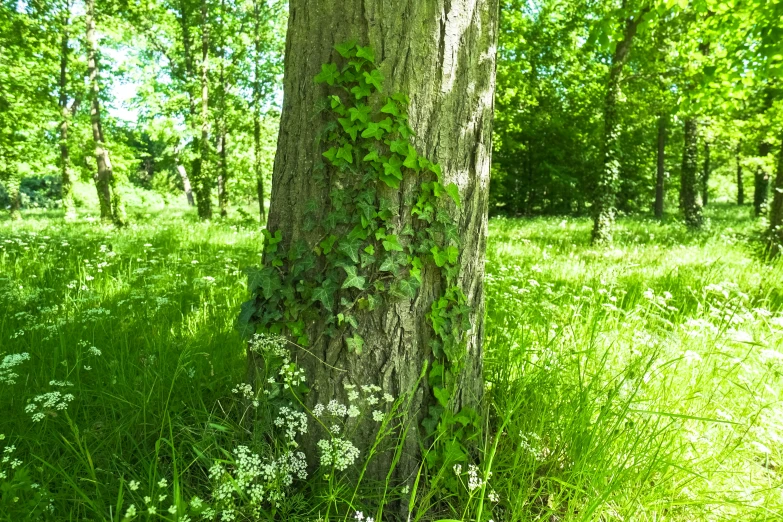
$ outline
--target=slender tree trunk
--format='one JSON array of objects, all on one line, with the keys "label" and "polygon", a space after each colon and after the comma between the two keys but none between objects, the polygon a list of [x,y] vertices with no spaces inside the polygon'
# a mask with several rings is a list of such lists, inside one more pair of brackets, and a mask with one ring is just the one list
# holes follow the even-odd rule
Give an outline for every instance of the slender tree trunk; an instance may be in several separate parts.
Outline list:
[{"label": "slender tree trunk", "polygon": [[[754,213],[757,218],[765,213],[768,198],[770,181],[770,174],[763,165],[759,165],[756,169],[754,176]],[[759,149],[759,157],[764,158],[770,154],[772,148],[771,144],[765,141],[760,144]]]},{"label": "slender tree trunk", "polygon": [[[192,134],[192,140],[189,145],[192,150],[191,171],[191,176],[194,185],[198,186],[202,171],[199,119],[195,86],[196,82],[190,25],[188,6],[185,0],[180,0],[180,15],[179,19],[183,49],[184,77],[188,100],[189,117],[188,119]],[[183,165],[179,171],[189,204],[193,206],[195,202],[191,182]]]},{"label": "slender tree trunk", "polygon": [[11,220],[22,220],[21,209],[21,186],[22,176],[18,173],[12,173],[5,183],[10,202],[9,212]]},{"label": "slender tree trunk", "polygon": [[212,219],[212,184],[209,175],[209,89],[209,28],[207,0],[201,0],[201,48],[200,81],[201,101],[200,128],[198,178],[194,170],[195,192],[198,214],[201,219]]},{"label": "slender tree trunk", "polygon": [[90,115],[93,138],[95,145],[95,154],[97,166],[97,173],[95,177],[99,200],[102,221],[114,221],[117,226],[124,225],[123,212],[114,205],[122,206],[120,200],[115,188],[115,182],[109,152],[105,146],[101,123],[101,112],[99,96],[100,92],[97,61],[97,39],[95,27],[95,0],[86,0],[87,20],[86,19],[87,32],[86,36],[88,59],[88,71],[91,107]]},{"label": "slender tree trunk", "polygon": [[220,131],[218,142],[219,172],[217,181],[218,185],[218,196],[220,213],[221,217],[226,217],[229,203],[229,195],[227,186],[228,178],[226,143],[226,132],[225,125],[222,125]]},{"label": "slender tree trunk", "polygon": [[594,226],[592,233],[592,241],[598,244],[612,242],[612,229],[615,217],[616,196],[618,189],[620,167],[618,153],[618,140],[619,136],[618,119],[618,101],[621,86],[622,72],[629,55],[639,24],[649,10],[646,6],[636,17],[625,19],[625,27],[622,41],[618,42],[612,59],[604,103],[604,131],[602,147],[602,168],[599,174],[594,198],[593,211]]},{"label": "slender tree trunk", "polygon": [[698,131],[696,118],[691,116],[684,121],[684,135],[683,158],[681,172],[680,202],[683,210],[686,224],[690,229],[699,229],[702,224],[702,209],[698,197],[698,167],[697,163],[698,151],[697,135]]},{"label": "slender tree trunk", "polygon": [[68,127],[72,112],[68,107],[67,82],[69,55],[69,18],[70,2],[66,2],[62,12],[62,26],[59,85],[59,106],[61,113],[61,119],[59,131],[59,136],[62,188],[62,204],[64,211],[64,220],[69,221],[76,219],[76,211],[73,190],[73,175],[69,153],[68,140]]},{"label": "slender tree trunk", "polygon": [[654,214],[657,219],[662,219],[664,211],[664,198],[665,194],[664,190],[665,176],[665,152],[667,116],[661,115],[658,120],[657,147],[656,191],[655,195]]},{"label": "slender tree trunk", "polygon": [[219,73],[218,128],[217,150],[219,159],[217,184],[219,211],[221,217],[226,217],[229,203],[228,182],[228,169],[226,145],[227,138],[226,103],[226,99],[227,85],[225,71],[225,33],[226,29],[224,24],[225,10],[225,0],[221,0],[220,31],[220,56]]},{"label": "slender tree trunk", "polygon": [[195,202],[189,177],[185,168],[182,164],[177,164],[177,170],[179,175],[182,181],[185,194],[189,206],[194,206]]},{"label": "slender tree trunk", "polygon": [[705,140],[704,147],[703,169],[701,179],[701,183],[702,207],[707,207],[709,200],[709,183],[711,167],[710,160],[710,145]]},{"label": "slender tree trunk", "polygon": [[254,14],[254,35],[255,67],[254,72],[253,95],[254,139],[254,173],[256,178],[257,192],[261,222],[266,222],[265,195],[262,162],[261,139],[261,75],[262,53],[262,44],[260,34],[260,27],[261,23],[260,14],[260,0],[254,0],[253,4]]},{"label": "slender tree trunk", "polygon": [[741,144],[737,146],[736,159],[736,171],[737,193],[737,204],[740,206],[744,205],[745,196],[744,192],[743,171],[741,163],[741,157],[740,153],[741,149]]},{"label": "slender tree trunk", "polygon": [[783,254],[783,141],[782,139],[778,156],[777,169],[773,187],[773,197],[770,209],[770,245],[772,254],[777,256]]},{"label": "slender tree trunk", "polygon": [[[459,383],[452,396],[454,409],[478,406],[482,398],[483,272],[486,241],[498,4],[497,0],[477,0],[410,2],[406,0],[291,0],[285,59],[284,100],[273,178],[268,230],[282,232],[282,249],[304,241],[311,248],[319,245],[319,232],[310,228],[307,207],[316,207],[315,222],[322,222],[328,214],[329,184],[313,182],[323,157],[318,138],[327,120],[317,109],[329,90],[313,81],[323,65],[338,58],[333,45],[354,39],[375,49],[375,62],[386,79],[384,94],[402,92],[410,96],[409,123],[415,134],[413,141],[419,154],[441,164],[444,183],[456,182],[462,195],[462,208],[453,209],[461,238],[458,283],[469,300],[471,329],[466,335],[466,346]],[[374,310],[361,313],[357,332],[365,341],[361,354],[345,350],[343,340],[321,335],[327,327],[322,320],[306,326],[312,345],[295,356],[305,370],[311,390],[304,400],[310,406],[335,399],[345,401],[344,383],[376,385],[396,397],[413,392],[410,430],[401,436],[402,453],[391,477],[392,484],[412,486],[421,462],[419,426],[431,403],[427,380],[418,380],[424,365],[433,359],[429,315],[434,298],[441,293],[438,271],[428,266],[422,272],[422,282],[415,298],[386,298]],[[394,228],[401,230],[415,224],[410,213],[411,200],[424,178],[408,171],[399,189],[381,187],[394,213]],[[384,482],[391,466],[392,454],[383,452],[367,475]],[[324,436],[314,427],[301,442],[307,456],[319,454],[315,442]],[[373,435],[361,433],[351,438],[365,457]]]}]

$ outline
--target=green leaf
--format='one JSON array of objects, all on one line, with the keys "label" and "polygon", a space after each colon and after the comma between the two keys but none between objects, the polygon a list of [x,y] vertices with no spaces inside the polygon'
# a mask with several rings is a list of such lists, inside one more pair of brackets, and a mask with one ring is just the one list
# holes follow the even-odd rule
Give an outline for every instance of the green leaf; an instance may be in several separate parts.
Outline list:
[{"label": "green leaf", "polygon": [[333,280],[327,279],[322,285],[314,289],[311,297],[313,302],[321,302],[324,308],[331,312],[333,308],[334,299],[336,290],[336,285]]},{"label": "green leaf", "polygon": [[352,146],[349,142],[340,147],[337,152],[336,157],[343,159],[350,164],[354,163],[353,162],[352,150]]},{"label": "green leaf", "polygon": [[342,57],[347,58],[351,58],[356,55],[356,42],[357,41],[353,40],[334,45],[334,47]]},{"label": "green leaf", "polygon": [[373,161],[371,162],[379,161],[379,156],[377,151],[373,150],[364,157],[363,160],[368,162]]},{"label": "green leaf", "polygon": [[364,251],[369,254],[374,256],[375,250],[373,245],[368,245],[368,246],[364,248]]},{"label": "green leaf", "polygon": [[338,121],[341,125],[346,133],[350,135],[352,140],[355,141],[358,133],[359,127],[352,124],[352,121],[347,118],[338,118]]},{"label": "green leaf", "polygon": [[321,241],[319,245],[324,255],[330,253],[337,238],[335,235],[330,235],[330,236]]},{"label": "green leaf", "polygon": [[370,107],[362,103],[358,103],[355,107],[352,107],[348,109],[350,116],[351,121],[355,121],[357,120],[361,122],[366,123],[372,110]]},{"label": "green leaf", "polygon": [[382,139],[385,133],[384,129],[381,127],[380,123],[376,122],[369,122],[367,128],[362,132],[361,137],[364,138],[373,138],[378,140]]},{"label": "green leaf", "polygon": [[384,113],[390,114],[396,117],[400,116],[399,108],[395,102],[390,99],[389,98],[387,102],[382,109],[381,107],[381,112]]},{"label": "green leaf", "polygon": [[461,202],[460,198],[459,189],[455,183],[451,183],[446,186],[446,190],[447,194],[451,197],[457,207],[461,207]]},{"label": "green leaf", "polygon": [[398,139],[399,140],[393,140],[390,144],[390,150],[399,154],[402,156],[406,156],[409,152],[408,147],[409,145],[407,141]]},{"label": "green leaf", "polygon": [[331,86],[334,85],[336,79],[338,78],[339,74],[337,65],[333,63],[327,64],[322,64],[321,71],[315,78],[315,83],[326,83]]},{"label": "green leaf", "polygon": [[364,342],[363,338],[357,334],[355,334],[351,337],[346,339],[346,344],[349,350],[350,351],[355,353],[359,356],[362,352]]},{"label": "green leaf", "polygon": [[405,160],[404,159],[403,165],[407,168],[414,170],[418,172],[420,168],[418,160],[418,154],[415,149],[412,145],[408,145],[408,148]]},{"label": "green leaf", "polygon": [[372,92],[370,88],[365,81],[360,81],[359,85],[355,86],[351,89],[351,93],[355,95],[356,99],[359,99],[370,96]]},{"label": "green leaf", "polygon": [[375,61],[374,52],[370,46],[363,47],[358,45],[356,48],[356,57],[363,58],[372,63],[376,62]]},{"label": "green leaf", "polygon": [[379,92],[382,88],[384,78],[381,72],[376,69],[371,70],[373,71],[363,73],[366,83],[375,87]]},{"label": "green leaf", "polygon": [[387,236],[382,242],[383,246],[386,251],[398,251],[402,252],[403,248],[399,243],[397,235],[392,234]]},{"label": "green leaf", "polygon": [[357,274],[357,268],[354,266],[346,266],[342,268],[346,272],[347,276],[342,285],[342,289],[352,288],[356,288],[359,290],[364,290],[365,286],[366,278]]},{"label": "green leaf", "polygon": [[357,237],[348,237],[340,240],[338,247],[338,251],[342,253],[351,259],[355,263],[359,263],[359,251],[361,247],[361,240]]},{"label": "green leaf", "polygon": [[327,158],[331,163],[334,163],[337,153],[337,148],[335,147],[331,147],[331,148],[324,152],[323,151],[323,156]]},{"label": "green leaf", "polygon": [[392,155],[388,161],[384,162],[384,173],[387,177],[391,176],[397,178],[398,180],[402,180],[402,173],[400,168],[403,164],[402,159],[396,155]]},{"label": "green leaf", "polygon": [[437,401],[443,408],[447,408],[449,404],[450,398],[450,393],[448,388],[435,386],[433,389],[433,394],[437,400]]}]

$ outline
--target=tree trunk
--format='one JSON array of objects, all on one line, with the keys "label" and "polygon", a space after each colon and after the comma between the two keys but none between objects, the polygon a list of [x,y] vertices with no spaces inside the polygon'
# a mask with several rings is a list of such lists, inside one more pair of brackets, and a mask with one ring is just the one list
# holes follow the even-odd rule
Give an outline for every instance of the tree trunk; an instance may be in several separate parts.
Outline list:
[{"label": "tree trunk", "polygon": [[[197,103],[194,84],[195,84],[192,44],[187,5],[186,0],[180,0],[179,8],[180,12],[179,19],[183,50],[184,72],[184,83],[188,98],[189,122],[192,134],[192,140],[189,145],[192,149],[191,174],[194,183],[197,187],[201,176],[202,168],[200,154],[200,146]],[[194,197],[190,181],[184,168],[177,168],[183,180],[183,184],[189,204],[194,205]]]},{"label": "tree trunk", "polygon": [[[324,150],[318,142],[328,117],[318,110],[330,89],[313,82],[322,65],[340,59],[333,45],[354,39],[375,49],[375,62],[385,79],[384,96],[402,92],[409,97],[409,123],[415,133],[412,141],[420,155],[440,164],[444,183],[454,182],[462,195],[462,208],[451,210],[462,242],[456,283],[467,297],[471,328],[465,335],[466,345],[460,374],[449,406],[456,410],[478,406],[482,397],[483,271],[486,242],[498,0],[477,0],[409,2],[405,0],[291,0],[285,59],[284,100],[274,169],[268,231],[281,231],[283,250],[305,242],[312,250],[322,239],[318,226],[329,216],[330,194],[329,184],[316,182]],[[361,312],[356,332],[365,340],[361,354],[344,348],[344,339],[325,336],[326,320],[305,325],[312,345],[296,354],[296,359],[305,370],[311,390],[304,400],[309,407],[335,399],[345,402],[344,384],[376,385],[396,397],[412,392],[410,432],[401,435],[403,452],[391,478],[393,485],[413,485],[421,459],[419,427],[433,401],[426,378],[419,382],[423,366],[434,359],[432,346],[433,334],[428,314],[444,288],[437,269],[427,261],[421,273],[421,285],[413,298],[384,298],[373,311]],[[421,183],[430,178],[407,169],[399,190],[378,186],[393,210],[393,229],[421,226],[410,213]],[[392,465],[392,453],[384,453],[377,458],[367,475],[383,482]],[[319,454],[315,443],[325,435],[314,425],[302,444],[307,457]],[[353,440],[364,457],[372,440],[372,433],[359,433]],[[264,302],[259,296],[249,304],[256,315]]]},{"label": "tree trunk", "polygon": [[741,163],[741,158],[740,154],[741,148],[741,144],[737,146],[736,161],[736,171],[737,193],[737,204],[740,206],[744,205],[745,196],[744,192],[743,171]]},{"label": "tree trunk", "polygon": [[709,200],[709,183],[711,166],[710,163],[710,145],[705,140],[704,147],[704,153],[703,168],[701,180],[702,190],[701,189],[702,201],[702,207],[707,207]]},{"label": "tree trunk", "polygon": [[260,137],[261,131],[261,86],[262,44],[260,34],[260,25],[261,25],[259,0],[254,0],[253,4],[254,14],[254,39],[255,61],[253,92],[254,142],[254,172],[257,182],[257,191],[261,222],[266,221],[265,198]]},{"label": "tree trunk", "polygon": [[221,217],[226,217],[229,201],[229,197],[227,185],[228,175],[226,145],[226,132],[225,125],[222,125],[220,131],[218,142],[219,172],[217,182],[219,208]]},{"label": "tree trunk", "polygon": [[202,219],[212,219],[212,186],[209,174],[209,82],[208,74],[209,70],[209,33],[207,0],[201,0],[201,31],[202,49],[200,78],[201,98],[200,131],[198,169],[193,171],[198,215]]},{"label": "tree trunk", "polygon": [[770,209],[770,236],[771,240],[770,245],[772,254],[777,256],[783,254],[783,141],[782,139],[778,156],[777,169],[773,187],[773,197]]},{"label": "tree trunk", "polygon": [[684,135],[683,158],[681,172],[680,202],[684,213],[685,221],[688,228],[695,229],[700,228],[702,224],[702,209],[698,197],[698,171],[697,158],[698,154],[697,131],[697,120],[691,116],[684,121]]},{"label": "tree trunk", "polygon": [[227,138],[226,103],[226,97],[227,85],[225,71],[225,28],[224,24],[225,10],[225,0],[221,0],[221,10],[219,32],[220,30],[219,79],[218,134],[217,152],[219,160],[217,185],[218,193],[218,200],[220,216],[226,218],[229,201],[228,186],[228,170],[226,144]]},{"label": "tree trunk", "polygon": [[664,198],[665,194],[664,190],[665,174],[665,156],[666,126],[667,120],[666,116],[661,115],[658,120],[657,147],[656,194],[655,195],[654,214],[657,219],[662,219],[664,211]]},{"label": "tree trunk", "polygon": [[97,39],[95,27],[95,0],[86,0],[86,22],[87,30],[86,34],[88,59],[88,71],[91,106],[90,115],[93,138],[95,145],[95,154],[97,166],[97,173],[95,179],[100,204],[101,220],[112,221],[118,226],[124,225],[126,220],[124,208],[118,192],[109,153],[105,146],[101,123],[101,111],[99,98],[100,90],[98,78],[97,53]]},{"label": "tree trunk", "polygon": [[612,231],[616,210],[616,195],[618,190],[619,176],[618,140],[619,136],[617,107],[620,90],[623,69],[628,57],[639,24],[650,8],[646,6],[637,16],[626,19],[623,37],[623,41],[618,42],[612,59],[604,103],[604,130],[602,146],[602,168],[599,174],[595,191],[593,207],[593,213],[594,225],[592,233],[592,242],[599,244],[612,242]]},{"label": "tree trunk", "polygon": [[21,190],[20,192],[22,177],[19,173],[12,173],[5,183],[10,202],[9,212],[11,220],[22,220],[21,209]]},{"label": "tree trunk", "polygon": [[69,20],[70,2],[67,2],[63,8],[62,15],[62,27],[59,86],[59,105],[61,113],[60,134],[59,138],[62,186],[62,204],[64,211],[64,220],[69,221],[76,219],[76,211],[73,190],[73,174],[70,160],[68,142],[68,127],[72,112],[68,106],[67,81],[69,46]]},{"label": "tree trunk", "polygon": [[194,206],[195,204],[194,198],[190,181],[187,172],[185,168],[182,164],[177,164],[177,170],[183,183],[183,187],[186,197],[189,206]]},{"label": "tree trunk", "polygon": [[[766,206],[768,198],[770,181],[770,175],[764,166],[760,165],[756,169],[754,176],[754,212],[756,217],[763,215],[766,210]],[[770,154],[772,147],[770,143],[763,141],[759,147],[759,157],[764,158]]]}]

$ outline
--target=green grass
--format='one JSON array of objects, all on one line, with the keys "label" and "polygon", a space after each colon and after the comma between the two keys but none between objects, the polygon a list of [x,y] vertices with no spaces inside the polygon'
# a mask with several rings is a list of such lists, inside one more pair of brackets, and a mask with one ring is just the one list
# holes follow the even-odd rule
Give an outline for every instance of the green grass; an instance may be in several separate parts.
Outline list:
[{"label": "green grass", "polygon": [[[783,264],[766,263],[755,246],[758,226],[743,208],[711,207],[708,229],[693,236],[672,219],[664,223],[629,218],[620,221],[613,248],[593,250],[588,243],[590,223],[583,219],[491,220],[487,267],[486,372],[489,416],[478,476],[488,481],[471,492],[466,487],[438,505],[441,518],[506,521],[637,520],[641,521],[780,520],[783,512]],[[121,521],[131,503],[138,509],[136,520],[200,520],[188,504],[194,495],[209,499],[209,467],[217,460],[227,460],[238,445],[263,447],[263,435],[246,429],[246,404],[231,390],[246,377],[245,344],[232,327],[245,293],[244,269],[259,262],[261,235],[258,226],[237,221],[197,223],[189,210],[160,203],[131,214],[133,225],[120,231],[85,218],[66,226],[57,213],[29,212],[22,223],[0,221],[0,355],[27,353],[30,358],[13,367],[16,383],[0,382],[0,447],[12,447],[0,471],[0,520]],[[295,481],[280,505],[268,512],[280,520],[346,520],[345,502],[338,517],[328,498],[337,494],[332,481]],[[65,408],[25,409],[35,397],[49,392],[74,395]],[[377,505],[361,505],[362,498],[350,507],[377,514]],[[160,515],[143,513],[147,494]],[[348,469],[341,487],[359,474]],[[461,477],[467,487],[467,465]]]}]

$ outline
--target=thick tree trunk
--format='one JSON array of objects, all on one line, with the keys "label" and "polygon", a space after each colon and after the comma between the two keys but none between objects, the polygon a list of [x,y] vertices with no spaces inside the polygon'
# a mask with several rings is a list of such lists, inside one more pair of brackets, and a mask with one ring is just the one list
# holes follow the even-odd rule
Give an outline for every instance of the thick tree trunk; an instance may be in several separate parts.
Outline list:
[{"label": "thick tree trunk", "polygon": [[70,221],[76,218],[76,211],[73,190],[73,175],[69,153],[68,140],[68,127],[72,112],[68,106],[67,81],[69,46],[69,20],[70,2],[67,2],[63,9],[62,16],[62,27],[59,86],[59,104],[61,115],[59,143],[60,151],[62,193],[61,197],[65,220]]},{"label": "thick tree trunk", "polygon": [[741,158],[740,153],[741,149],[741,145],[738,145],[736,156],[736,172],[737,194],[737,204],[740,206],[744,205],[745,195],[744,190],[743,171],[741,163]]},{"label": "thick tree trunk", "polygon": [[177,170],[183,183],[183,187],[186,197],[189,206],[194,206],[195,202],[189,177],[185,168],[182,164],[177,164]]},{"label": "thick tree trunk", "polygon": [[772,203],[770,207],[770,244],[772,255],[779,255],[783,254],[783,141],[782,139],[778,156],[777,169],[773,187],[773,196]]},{"label": "thick tree trunk", "polygon": [[201,98],[200,130],[198,168],[193,171],[198,215],[202,219],[212,219],[212,185],[209,175],[209,75],[209,28],[207,0],[201,0],[201,45],[200,84]]},{"label": "thick tree trunk", "polygon": [[265,202],[266,196],[262,158],[261,129],[262,76],[263,50],[261,35],[261,16],[262,2],[258,0],[253,0],[253,17],[254,59],[254,71],[252,111],[253,109],[253,168],[256,181],[256,188],[260,220],[263,224],[266,220],[266,211]]},{"label": "thick tree trunk", "polygon": [[646,6],[639,15],[625,20],[623,40],[617,43],[611,64],[604,103],[604,130],[602,148],[602,168],[599,174],[595,191],[593,206],[593,213],[594,225],[592,233],[592,241],[599,244],[612,242],[612,229],[615,217],[616,196],[619,182],[619,173],[618,140],[619,136],[618,119],[618,103],[623,69],[629,55],[639,24],[649,10]]},{"label": "thick tree trunk", "polygon": [[688,117],[684,123],[684,134],[683,157],[681,173],[680,203],[683,210],[686,224],[689,228],[694,229],[700,228],[702,224],[702,209],[698,197],[698,166],[697,162],[698,152],[697,134],[698,130],[696,117]]},{"label": "thick tree trunk", "polygon": [[[768,198],[770,181],[770,174],[763,165],[759,165],[754,174],[754,213],[757,218],[765,213]],[[765,141],[760,144],[759,149],[759,157],[764,158],[770,154],[772,148],[771,144]]]},{"label": "thick tree trunk", "polygon": [[[291,0],[285,59],[284,100],[273,178],[268,231],[282,231],[282,249],[302,241],[315,248],[319,242],[318,232],[308,226],[307,207],[317,207],[316,222],[325,219],[329,197],[328,185],[314,181],[323,151],[318,138],[327,119],[319,110],[329,89],[313,83],[323,64],[338,59],[333,45],[354,39],[375,49],[375,61],[386,80],[383,91],[387,94],[401,92],[410,96],[409,123],[415,133],[413,141],[419,154],[441,164],[445,183],[456,182],[462,196],[462,208],[454,210],[461,242],[458,283],[467,297],[472,328],[466,335],[466,351],[459,383],[452,397],[454,408],[477,407],[482,397],[483,279],[486,239],[498,0],[431,0],[413,3],[406,0]],[[311,347],[295,355],[306,372],[311,390],[305,399],[309,407],[335,399],[345,401],[344,384],[376,385],[396,397],[417,390],[411,402],[411,428],[402,444],[403,451],[392,478],[393,484],[413,485],[421,459],[418,429],[431,401],[426,377],[420,384],[418,379],[425,364],[433,359],[431,322],[427,319],[433,301],[443,290],[438,270],[424,266],[421,286],[413,299],[386,297],[376,310],[360,314],[357,332],[365,340],[361,355],[344,349],[343,340],[322,335],[324,324],[307,325]],[[415,223],[409,211],[423,179],[410,170],[399,189],[383,189],[394,211],[394,228],[400,230]],[[393,455],[383,453],[368,472],[374,479],[385,480]],[[308,457],[319,454],[314,443],[325,436],[315,426],[301,443]],[[365,457],[371,435],[361,433],[352,439]]]},{"label": "thick tree trunk", "polygon": [[109,153],[105,146],[101,123],[101,112],[99,96],[100,92],[97,61],[97,39],[95,27],[95,0],[87,0],[86,37],[88,58],[88,71],[91,107],[90,115],[93,138],[95,145],[95,154],[97,166],[97,172],[95,179],[99,200],[102,220],[112,221],[118,226],[124,225],[126,220],[124,208],[117,188]]},{"label": "thick tree trunk", "polygon": [[709,143],[705,142],[704,145],[704,152],[703,167],[701,179],[701,183],[702,207],[707,207],[709,200],[709,183],[711,167],[710,160],[710,148]]},{"label": "thick tree trunk", "polygon": [[656,190],[655,195],[654,214],[657,219],[662,219],[664,211],[664,198],[665,194],[664,190],[665,176],[665,154],[666,130],[667,116],[661,115],[658,120],[657,147]]}]

